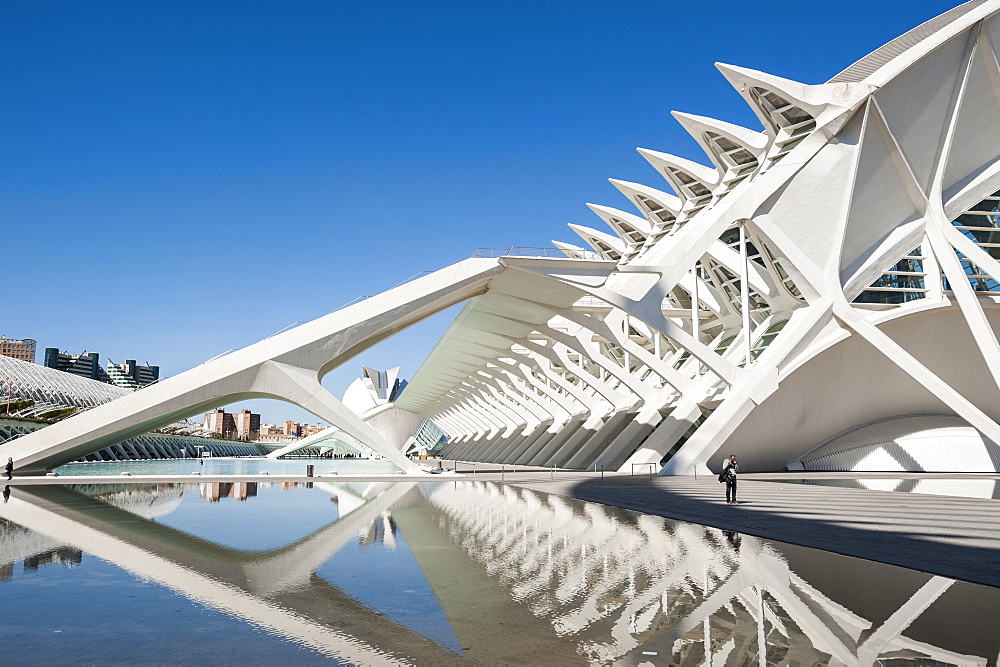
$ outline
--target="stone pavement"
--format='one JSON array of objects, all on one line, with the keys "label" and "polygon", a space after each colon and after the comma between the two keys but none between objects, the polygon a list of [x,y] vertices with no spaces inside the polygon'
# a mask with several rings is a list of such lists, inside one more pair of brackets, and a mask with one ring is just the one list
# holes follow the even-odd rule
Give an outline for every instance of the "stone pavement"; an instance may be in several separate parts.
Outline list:
[{"label": "stone pavement", "polygon": [[[766,538],[896,565],[981,584],[1000,587],[1000,500],[905,493],[763,481],[752,475],[741,475],[739,483],[740,505],[726,505],[724,485],[712,478],[644,476],[562,472],[550,473],[520,470],[512,476],[508,469],[503,481],[535,490],[739,532]],[[898,478],[910,475],[878,474],[878,478]],[[475,477],[500,480],[496,473]],[[998,475],[977,475],[973,477],[999,479]],[[779,475],[760,475],[765,479],[781,479]],[[801,474],[786,477],[802,478]]]}]

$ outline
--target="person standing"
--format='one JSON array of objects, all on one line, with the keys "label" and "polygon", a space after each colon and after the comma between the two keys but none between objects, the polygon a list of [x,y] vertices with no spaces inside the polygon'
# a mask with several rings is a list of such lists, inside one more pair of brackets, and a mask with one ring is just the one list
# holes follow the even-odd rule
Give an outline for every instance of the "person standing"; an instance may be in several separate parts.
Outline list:
[{"label": "person standing", "polygon": [[5,466],[5,470],[8,477],[8,481],[12,479],[12,473],[14,467],[12,457],[8,457],[8,459]]},{"label": "person standing", "polygon": [[734,454],[724,461],[723,471],[726,490],[727,504],[737,504],[737,476],[738,466],[735,454]]}]

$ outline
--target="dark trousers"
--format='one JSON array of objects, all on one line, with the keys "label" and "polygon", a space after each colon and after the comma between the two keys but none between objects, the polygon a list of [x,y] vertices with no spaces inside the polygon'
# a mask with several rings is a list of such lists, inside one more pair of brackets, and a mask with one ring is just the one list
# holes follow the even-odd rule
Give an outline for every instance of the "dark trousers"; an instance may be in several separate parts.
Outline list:
[{"label": "dark trousers", "polygon": [[737,480],[734,476],[727,479],[726,484],[726,492],[727,502],[736,503],[737,485]]}]

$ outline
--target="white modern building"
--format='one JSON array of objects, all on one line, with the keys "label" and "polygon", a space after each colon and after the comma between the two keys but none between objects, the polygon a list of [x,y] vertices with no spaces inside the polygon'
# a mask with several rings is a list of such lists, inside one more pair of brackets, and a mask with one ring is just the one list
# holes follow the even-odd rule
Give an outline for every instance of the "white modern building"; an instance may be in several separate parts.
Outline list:
[{"label": "white modern building", "polygon": [[577,468],[654,468],[665,474],[689,474],[735,452],[743,469],[1000,471],[1000,261],[1000,0],[973,0],[921,25],[858,61],[826,83],[807,85],[741,67],[717,65],[761,122],[756,129],[677,112],[675,117],[706,152],[699,164],[658,150],[638,149],[656,174],[652,185],[611,180],[625,199],[616,206],[590,204],[603,229],[571,224],[582,245],[558,242],[563,258],[494,253],[460,262],[18,440],[12,453],[28,469],[45,470],[60,459],[227,401],[267,396],[298,403],[413,473],[399,450],[326,391],[319,381],[333,368],[406,327],[459,302],[466,305],[394,404],[447,429],[446,458]]},{"label": "white modern building", "polygon": [[[435,451],[447,442],[444,431],[430,420],[395,406],[396,402],[408,383],[398,377],[399,366],[384,372],[362,365],[362,376],[353,381],[344,393],[342,403],[382,437],[392,449],[408,456],[415,455],[423,456]],[[269,458],[281,458],[289,455],[302,453],[325,455],[329,452],[344,453],[367,457],[370,448],[346,434],[339,426],[333,425],[320,432],[269,453]]]},{"label": "white modern building", "polygon": [[968,2],[916,28],[855,63],[824,84],[808,85],[721,63],[718,68],[759,118],[761,130],[682,113],[673,114],[704,150],[708,163],[698,164],[655,150],[638,149],[660,177],[651,185],[612,180],[630,210],[591,204],[602,229],[571,225],[584,246],[556,243],[570,258],[599,254],[610,265],[603,273],[548,269],[552,283],[576,288],[560,291],[536,281],[494,279],[487,294],[470,302],[413,380],[400,405],[435,419],[453,436],[448,457],[527,464],[624,469],[647,463],[679,475],[736,453],[744,470],[1000,470],[1000,346],[997,341],[1000,289],[1000,68],[1000,3]]}]

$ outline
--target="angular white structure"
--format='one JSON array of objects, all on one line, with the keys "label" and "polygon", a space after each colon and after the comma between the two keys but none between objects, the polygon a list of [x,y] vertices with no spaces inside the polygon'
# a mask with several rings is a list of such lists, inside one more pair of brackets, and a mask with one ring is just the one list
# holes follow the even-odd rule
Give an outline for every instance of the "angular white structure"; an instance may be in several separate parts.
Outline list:
[{"label": "angular white structure", "polygon": [[[707,154],[707,166],[653,150],[639,149],[664,182],[655,187],[612,180],[636,212],[592,204],[607,230],[571,226],[588,247],[556,242],[565,259],[510,256],[467,260],[16,441],[10,450],[20,464],[40,471],[84,451],[233,398],[268,395],[296,402],[413,471],[394,448],[320,387],[322,374],[404,327],[460,301],[469,301],[395,404],[449,430],[448,458],[579,468],[630,469],[651,466],[666,474],[688,474],[735,452],[743,470],[822,469],[1000,470],[1000,345],[996,332],[1000,314],[1000,0],[973,0],[929,21],[860,60],[825,84],[805,85],[741,67],[718,66],[759,118],[763,129],[751,130],[708,118],[674,114]],[[884,419],[894,428],[871,430]]]},{"label": "angular white structure", "polygon": [[[648,149],[639,151],[666,182],[653,187],[612,180],[636,211],[589,205],[612,232],[570,226],[607,265],[603,274],[544,261],[506,260],[509,269],[467,307],[411,383],[400,404],[447,426],[452,436],[448,457],[511,463],[631,470],[636,464],[662,465],[664,474],[686,474],[735,452],[746,469],[1000,470],[1000,347],[997,336],[1000,259],[1000,3],[980,0],[963,4],[900,37],[851,66],[825,84],[805,85],[739,67],[717,66],[762,121],[760,132],[704,117],[674,114],[707,154],[707,166]],[[577,247],[557,244],[570,257],[582,257]]]},{"label": "angular white structure", "polygon": [[[398,378],[399,366],[384,372],[363,365],[363,375],[352,383],[345,392],[342,403],[382,437],[393,449],[406,455],[421,448],[425,451],[444,437],[441,429],[428,420],[418,415],[395,407],[394,403],[407,385],[406,381]],[[316,447],[323,456],[336,442],[343,448],[358,454],[365,454],[366,448],[349,436],[338,426],[331,426],[322,431],[269,453],[267,458],[278,459]]]}]

